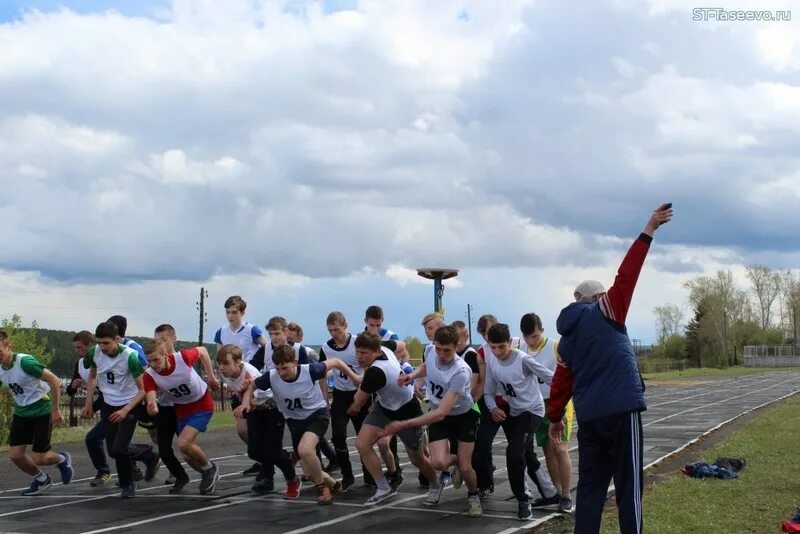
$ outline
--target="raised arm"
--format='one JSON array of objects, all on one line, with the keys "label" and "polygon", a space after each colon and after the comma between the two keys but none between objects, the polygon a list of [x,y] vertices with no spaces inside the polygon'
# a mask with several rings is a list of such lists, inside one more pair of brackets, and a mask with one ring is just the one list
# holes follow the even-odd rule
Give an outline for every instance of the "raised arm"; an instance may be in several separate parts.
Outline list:
[{"label": "raised arm", "polygon": [[600,299],[601,309],[606,317],[619,324],[624,325],[636,285],[645,259],[649,250],[653,235],[660,226],[671,220],[673,213],[671,202],[662,205],[653,212],[643,231],[630,247],[620,266],[614,282],[607,292]]}]

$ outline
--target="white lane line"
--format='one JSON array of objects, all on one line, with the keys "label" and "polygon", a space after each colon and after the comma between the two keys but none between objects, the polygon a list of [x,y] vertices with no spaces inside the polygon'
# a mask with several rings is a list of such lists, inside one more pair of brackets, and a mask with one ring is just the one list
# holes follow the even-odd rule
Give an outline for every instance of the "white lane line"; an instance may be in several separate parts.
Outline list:
[{"label": "white lane line", "polygon": [[[221,460],[239,457],[246,457],[246,455],[238,454],[234,455],[230,455],[213,458],[210,460]],[[0,494],[24,490],[28,488],[28,486],[23,487],[4,490],[0,491]],[[88,477],[84,478],[78,479],[73,479],[70,484],[74,484],[78,482],[82,482],[89,481],[94,479],[94,477]],[[51,487],[55,487],[61,485],[65,485],[61,482],[54,482]],[[118,476],[116,473],[109,475],[112,479]],[[184,462],[181,462],[181,465],[185,466],[189,465]]]},{"label": "white lane line", "polygon": [[241,498],[216,505],[206,507],[192,510],[183,511],[157,517],[105,528],[82,532],[81,534],[97,534],[115,531],[126,528],[129,528],[176,517],[198,513],[206,511],[238,505],[257,500],[257,498]]}]

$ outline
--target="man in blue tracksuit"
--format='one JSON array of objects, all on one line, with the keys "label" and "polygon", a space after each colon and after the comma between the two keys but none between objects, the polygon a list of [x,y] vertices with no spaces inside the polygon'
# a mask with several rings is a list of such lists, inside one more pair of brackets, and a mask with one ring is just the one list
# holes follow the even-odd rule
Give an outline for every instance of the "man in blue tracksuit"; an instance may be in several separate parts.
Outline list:
[{"label": "man in blue tracksuit", "polygon": [[574,400],[575,413],[579,426],[578,438],[579,466],[575,526],[575,534],[597,534],[610,482],[613,476],[621,533],[640,533],[642,529],[642,430],[641,411],[645,410],[644,388],[635,355],[624,324],[636,283],[655,231],[672,217],[671,204],[664,204],[653,213],[644,230],[632,245],[621,264],[613,285],[606,291],[599,281],[583,281],[574,292],[575,301],[563,309],[557,320],[557,330],[562,337],[558,349],[560,361],[553,378],[547,416],[552,422],[549,431],[549,438],[558,443],[562,434],[564,410],[571,396]]}]

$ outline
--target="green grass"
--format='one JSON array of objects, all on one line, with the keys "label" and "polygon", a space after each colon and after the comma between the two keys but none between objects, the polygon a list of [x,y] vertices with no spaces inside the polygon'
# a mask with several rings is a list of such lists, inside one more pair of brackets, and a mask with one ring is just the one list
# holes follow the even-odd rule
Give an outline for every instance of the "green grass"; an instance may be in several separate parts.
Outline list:
[{"label": "green grass", "polygon": [[[712,462],[719,456],[744,457],[749,464],[737,480],[693,479],[679,472],[669,475],[665,481],[646,487],[644,497],[644,531],[668,534],[699,533],[774,533],[779,531],[781,522],[791,516],[800,504],[800,479],[798,475],[798,459],[800,448],[797,435],[800,424],[800,397],[795,396],[750,422],[715,446],[703,452],[702,460],[687,460]],[[619,533],[616,507],[612,504],[605,509],[602,533]]]},{"label": "green grass", "polygon": [[795,367],[785,368],[757,368],[737,366],[722,369],[712,368],[692,368],[681,371],[672,371],[653,373],[647,373],[643,374],[644,380],[658,380],[688,378],[715,377],[732,377],[767,372],[779,372],[798,371],[800,368]]}]

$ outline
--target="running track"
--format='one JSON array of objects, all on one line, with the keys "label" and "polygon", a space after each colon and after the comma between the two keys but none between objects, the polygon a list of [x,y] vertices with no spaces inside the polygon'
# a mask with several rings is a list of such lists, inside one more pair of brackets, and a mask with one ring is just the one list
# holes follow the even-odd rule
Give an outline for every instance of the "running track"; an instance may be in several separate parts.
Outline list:
[{"label": "running track", "polygon": [[[304,485],[300,501],[284,502],[279,495],[258,496],[248,491],[253,479],[241,477],[240,472],[251,465],[231,430],[204,435],[201,442],[220,466],[222,475],[215,496],[205,497],[197,493],[197,479],[179,496],[171,496],[160,482],[167,476],[163,468],[153,482],[140,484],[134,501],[121,501],[116,487],[91,488],[87,481],[94,474],[81,444],[66,446],[73,454],[77,477],[69,486],[55,485],[44,496],[23,498],[17,494],[29,481],[5,459],[0,459],[0,533],[50,533],[155,532],[183,533],[223,529],[227,532],[267,532],[271,533],[344,532],[369,529],[374,532],[472,532],[508,534],[530,530],[556,515],[552,510],[537,510],[533,521],[525,523],[515,520],[516,508],[507,482],[504,465],[504,440],[501,430],[495,445],[496,494],[484,502],[484,516],[477,520],[466,516],[465,489],[446,489],[438,508],[423,507],[424,490],[417,487],[415,468],[407,468],[405,484],[393,499],[378,507],[366,507],[362,504],[372,491],[357,484],[331,507],[318,507],[313,486]],[[800,371],[760,373],[736,378],[704,379],[672,386],[649,386],[647,392],[649,409],[644,413],[644,460],[646,466],[654,464],[697,438],[742,414],[800,391]],[[577,441],[573,435],[570,449],[577,474]],[[279,473],[275,483],[283,489]]]}]

